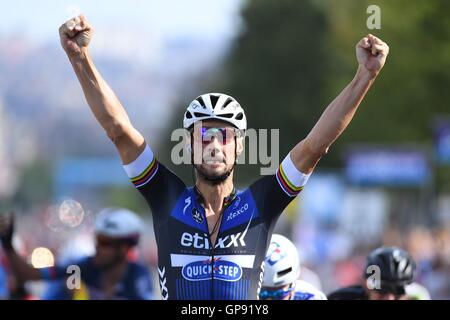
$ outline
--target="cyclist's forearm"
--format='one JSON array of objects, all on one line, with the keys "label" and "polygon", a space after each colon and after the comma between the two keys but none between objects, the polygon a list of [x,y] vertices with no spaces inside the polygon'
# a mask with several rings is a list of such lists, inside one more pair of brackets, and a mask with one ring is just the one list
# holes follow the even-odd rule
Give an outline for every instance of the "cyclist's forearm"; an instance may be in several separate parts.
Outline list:
[{"label": "cyclist's forearm", "polygon": [[114,136],[119,135],[124,128],[124,126],[128,126],[130,122],[125,110],[117,97],[109,86],[97,70],[87,50],[84,50],[81,54],[70,57],[70,61],[80,83],[87,101],[93,113],[98,121],[105,130],[110,138],[114,139]]},{"label": "cyclist's forearm", "polygon": [[25,261],[22,257],[18,255],[14,249],[10,249],[12,250],[5,251],[5,254],[11,267],[12,271],[16,277],[23,281],[34,280],[39,280],[42,278],[40,273],[38,269],[34,268]]}]

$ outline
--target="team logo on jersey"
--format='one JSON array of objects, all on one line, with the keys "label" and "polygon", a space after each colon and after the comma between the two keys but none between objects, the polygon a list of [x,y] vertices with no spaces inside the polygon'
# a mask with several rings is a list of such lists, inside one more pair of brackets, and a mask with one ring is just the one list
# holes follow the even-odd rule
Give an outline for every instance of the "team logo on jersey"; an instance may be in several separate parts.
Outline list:
[{"label": "team logo on jersey", "polygon": [[192,216],[194,220],[195,221],[200,224],[203,223],[203,218],[199,210],[195,208],[193,208],[192,211]]},{"label": "team logo on jersey", "polygon": [[196,261],[186,264],[182,269],[182,274],[185,279],[191,281],[199,281],[208,280],[212,279],[212,275],[214,275],[214,279],[225,281],[238,281],[242,276],[242,268],[237,264],[231,261],[222,260],[221,258],[215,258],[214,261],[211,259]]},{"label": "team logo on jersey", "polygon": [[235,209],[239,206],[241,199],[242,198],[238,196],[235,200],[233,207]]},{"label": "team logo on jersey", "polygon": [[227,221],[229,221],[239,216],[245,212],[249,209],[249,205],[250,204],[246,203],[237,210],[228,214],[227,219]]},{"label": "team logo on jersey", "polygon": [[285,252],[280,249],[280,245],[274,242],[272,242],[269,247],[268,250],[268,258],[266,258],[266,260],[270,265],[274,265],[274,264],[282,259],[286,256],[286,252]]}]

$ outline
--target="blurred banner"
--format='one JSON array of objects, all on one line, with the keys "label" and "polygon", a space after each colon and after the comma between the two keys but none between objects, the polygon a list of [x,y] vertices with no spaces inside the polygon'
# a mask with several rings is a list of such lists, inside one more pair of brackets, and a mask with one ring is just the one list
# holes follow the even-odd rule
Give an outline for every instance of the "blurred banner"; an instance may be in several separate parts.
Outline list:
[{"label": "blurred banner", "polygon": [[442,118],[435,121],[434,126],[434,143],[436,160],[441,164],[450,165],[450,118]]},{"label": "blurred banner", "polygon": [[422,149],[418,147],[416,148],[399,146],[398,148],[388,147],[372,147],[365,147],[350,149],[346,155],[345,168],[345,173],[347,178],[351,183],[359,185],[399,186],[421,186],[427,183],[431,176],[431,169],[427,153]]}]

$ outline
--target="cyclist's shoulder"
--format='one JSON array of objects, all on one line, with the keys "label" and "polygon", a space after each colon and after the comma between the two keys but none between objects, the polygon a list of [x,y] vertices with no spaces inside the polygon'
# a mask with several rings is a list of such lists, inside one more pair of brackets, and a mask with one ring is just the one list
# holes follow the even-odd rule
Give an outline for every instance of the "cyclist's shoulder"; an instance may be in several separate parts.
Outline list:
[{"label": "cyclist's shoulder", "polygon": [[145,186],[150,186],[154,184],[149,182],[156,182],[160,187],[162,182],[168,188],[180,188],[185,186],[182,180],[174,172],[155,157],[151,148],[147,145],[143,152],[133,161],[123,166],[130,180],[137,188],[141,188]]},{"label": "cyclist's shoulder", "polygon": [[267,188],[267,187],[276,183],[278,183],[276,179],[275,174],[272,174],[268,175],[262,175],[255,178],[250,181],[250,184],[243,186],[238,193],[239,194],[240,193],[245,194],[243,193],[248,193],[253,195],[253,197],[258,197],[263,195],[263,191],[268,189]]},{"label": "cyclist's shoulder", "polygon": [[294,300],[326,300],[326,295],[321,291],[308,282],[301,280],[297,280],[295,284]]},{"label": "cyclist's shoulder", "polygon": [[143,275],[150,274],[150,270],[143,262],[137,261],[129,261],[128,264],[129,271],[134,275]]}]

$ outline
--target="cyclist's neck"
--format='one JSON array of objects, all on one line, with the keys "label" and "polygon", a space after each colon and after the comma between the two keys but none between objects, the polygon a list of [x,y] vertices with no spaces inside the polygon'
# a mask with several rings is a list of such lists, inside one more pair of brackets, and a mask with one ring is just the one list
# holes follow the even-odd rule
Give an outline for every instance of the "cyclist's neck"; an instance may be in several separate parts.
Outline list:
[{"label": "cyclist's neck", "polygon": [[226,198],[230,196],[234,190],[234,186],[231,174],[226,180],[218,184],[212,184],[200,178],[196,182],[196,187],[202,198],[202,203],[207,212],[207,216],[213,214],[221,212],[224,206],[224,202]]},{"label": "cyclist's neck", "polygon": [[106,282],[114,284],[115,283],[119,282],[122,278],[128,267],[128,263],[130,263],[125,259],[118,262],[109,268],[103,269],[103,278]]}]

